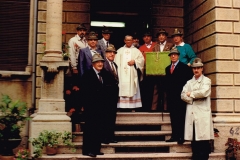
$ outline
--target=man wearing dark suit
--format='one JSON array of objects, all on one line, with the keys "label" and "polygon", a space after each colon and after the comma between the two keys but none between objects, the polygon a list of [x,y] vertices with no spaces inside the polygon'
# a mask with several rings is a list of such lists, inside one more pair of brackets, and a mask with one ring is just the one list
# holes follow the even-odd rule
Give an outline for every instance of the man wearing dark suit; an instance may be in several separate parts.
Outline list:
[{"label": "man wearing dark suit", "polygon": [[100,73],[103,68],[103,64],[104,60],[99,54],[94,54],[92,60],[92,67],[83,74],[81,81],[81,87],[83,102],[85,118],[85,124],[83,132],[83,143],[82,154],[85,155],[92,157],[96,157],[96,155],[102,155],[104,154],[100,151],[101,145],[102,130],[103,122],[103,115],[102,113],[105,106],[105,101],[106,101],[103,82],[105,82],[105,77]]},{"label": "man wearing dark suit", "polygon": [[110,31],[105,25],[102,31],[102,34],[103,38],[99,40],[98,41],[98,48],[100,48],[105,56],[105,52],[110,43],[109,41],[112,33],[112,31]]},{"label": "man wearing dark suit", "polygon": [[178,60],[180,54],[177,49],[178,48],[174,48],[170,51],[169,55],[171,60],[171,64],[170,65],[166,67],[165,72],[166,70],[165,83],[165,88],[167,101],[167,105],[169,112],[170,110],[170,115],[172,131],[172,135],[170,139],[165,141],[168,142],[172,142],[177,141],[179,145],[184,143],[184,128],[185,122],[186,108],[186,104],[185,102],[181,100],[181,94],[183,86],[185,85],[188,80],[192,78],[192,74],[190,71],[188,66]]},{"label": "man wearing dark suit", "polygon": [[96,32],[90,32],[87,39],[88,45],[86,48],[80,49],[79,54],[79,61],[78,59],[79,65],[80,77],[88,70],[92,68],[92,56],[97,53],[99,53],[103,58],[103,52],[97,48],[97,41],[98,39],[95,33]]},{"label": "man wearing dark suit", "polygon": [[117,108],[118,96],[119,92],[118,81],[117,66],[115,62],[113,62],[116,53],[117,53],[114,46],[110,44],[108,48],[106,49],[105,56],[104,69],[106,72],[107,78],[104,79],[105,92],[106,94],[107,99],[103,113],[104,113],[104,120],[103,125],[104,123],[103,129],[104,133],[103,134],[103,140],[102,142],[106,144],[111,143],[117,143],[117,142],[114,138],[115,125]]}]

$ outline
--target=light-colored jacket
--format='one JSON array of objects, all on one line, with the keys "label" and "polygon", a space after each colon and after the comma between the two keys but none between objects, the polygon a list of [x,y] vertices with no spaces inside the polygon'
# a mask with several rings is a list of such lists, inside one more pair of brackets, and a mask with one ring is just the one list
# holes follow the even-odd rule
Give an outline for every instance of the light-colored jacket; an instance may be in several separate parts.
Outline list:
[{"label": "light-colored jacket", "polygon": [[79,50],[83,48],[86,48],[88,46],[87,42],[85,38],[81,39],[80,38],[77,34],[69,40],[68,45],[69,46],[68,50],[70,57],[69,56],[71,66],[73,69],[77,69],[78,61]]},{"label": "light-colored jacket", "polygon": [[[202,75],[196,80],[194,76],[191,80],[187,81],[187,82],[183,88],[181,95],[182,100],[186,102],[187,102],[187,106],[185,124],[185,131],[184,136],[185,140],[193,140],[193,122],[195,126],[195,140],[199,141],[200,140],[209,140],[214,138],[213,127],[211,108],[211,101],[210,97],[211,91],[211,80],[203,75]],[[188,92],[192,92],[191,93],[189,97],[185,94]]]},{"label": "light-colored jacket", "polygon": [[126,85],[123,81],[123,76],[121,73],[123,72],[124,68],[125,65],[127,65],[127,62],[125,62],[126,64],[122,64],[124,51],[126,47],[124,46],[117,50],[117,53],[114,60],[118,67],[119,85],[119,96],[123,96],[130,97],[134,96],[137,92],[139,84],[138,83],[138,77],[136,67],[137,68],[140,69],[140,70],[142,74],[141,75],[140,82],[142,79],[143,70],[144,64],[144,58],[142,54],[138,49],[133,46],[129,49],[131,49],[131,60],[134,60],[136,68],[135,67],[134,66],[134,65],[130,67],[130,84],[127,86],[130,86],[129,91],[128,93],[124,92]]}]

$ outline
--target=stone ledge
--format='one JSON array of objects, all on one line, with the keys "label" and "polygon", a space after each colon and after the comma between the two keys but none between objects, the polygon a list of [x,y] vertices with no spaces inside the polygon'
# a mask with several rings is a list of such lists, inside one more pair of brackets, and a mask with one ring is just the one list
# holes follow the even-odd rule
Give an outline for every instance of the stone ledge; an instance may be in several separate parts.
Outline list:
[{"label": "stone ledge", "polygon": [[13,76],[13,75],[22,76],[30,76],[31,74],[31,72],[29,71],[0,71],[0,75],[2,75],[0,77],[3,78],[9,78]]},{"label": "stone ledge", "polygon": [[[93,159],[115,160],[134,160],[132,159],[141,160],[147,160],[151,159],[160,160],[164,159],[165,160],[180,160],[178,159],[186,160],[190,160],[192,155],[192,153],[133,153],[129,154],[105,154],[100,156],[96,156],[98,157]],[[75,160],[82,159],[80,160],[88,159],[92,159],[91,157],[84,156],[80,154],[58,154],[54,156],[51,156],[43,155],[41,159],[40,157],[39,159],[44,160],[51,160],[55,159],[68,160]],[[209,159],[210,160],[225,160],[225,153],[211,153]]]},{"label": "stone ledge", "polygon": [[234,113],[212,113],[213,119],[214,124],[219,123],[240,123],[240,114]]}]

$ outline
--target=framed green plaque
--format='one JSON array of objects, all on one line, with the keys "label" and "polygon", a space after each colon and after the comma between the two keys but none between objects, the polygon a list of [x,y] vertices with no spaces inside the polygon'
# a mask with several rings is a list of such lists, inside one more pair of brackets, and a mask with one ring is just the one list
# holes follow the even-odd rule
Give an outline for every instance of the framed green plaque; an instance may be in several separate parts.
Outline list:
[{"label": "framed green plaque", "polygon": [[171,52],[167,51],[163,51],[165,52],[146,52],[146,75],[163,75],[167,74],[165,72],[165,68],[172,63],[171,62],[171,61],[169,56],[167,55]]}]

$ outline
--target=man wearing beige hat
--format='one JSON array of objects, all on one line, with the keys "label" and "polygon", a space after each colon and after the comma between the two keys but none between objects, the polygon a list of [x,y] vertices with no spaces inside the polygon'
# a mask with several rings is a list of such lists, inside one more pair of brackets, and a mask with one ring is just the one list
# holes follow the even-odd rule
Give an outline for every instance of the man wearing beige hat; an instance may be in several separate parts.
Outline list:
[{"label": "man wearing beige hat", "polygon": [[68,41],[68,47],[69,45],[68,51],[70,55],[69,57],[70,61],[70,62],[72,69],[73,74],[77,74],[78,72],[77,68],[78,62],[79,49],[84,48],[88,45],[85,37],[87,29],[84,25],[85,24],[79,24],[76,29],[77,30],[77,34]]},{"label": "man wearing beige hat", "polygon": [[173,33],[172,36],[173,40],[175,44],[175,46],[178,50],[180,52],[179,61],[183,62],[183,63],[188,65],[189,66],[191,65],[193,61],[196,57],[196,55],[192,48],[189,44],[183,42],[183,33],[177,28],[176,28]]},{"label": "man wearing beige hat", "polygon": [[102,57],[99,53],[97,53],[92,56],[92,67],[84,73],[81,79],[81,91],[82,95],[83,103],[85,118],[85,123],[83,135],[83,143],[82,154],[85,155],[92,157],[96,157],[98,155],[104,155],[102,154],[104,153],[100,152],[101,144],[103,120],[103,108],[104,110],[106,100],[104,92],[104,86],[103,82],[105,82],[105,80],[104,73],[102,76],[101,72],[103,68],[104,59]]},{"label": "man wearing beige hat", "polygon": [[182,100],[187,103],[186,117],[185,124],[185,132],[184,136],[185,140],[192,141],[192,150],[193,154],[192,156],[193,160],[208,160],[209,156],[210,150],[209,140],[214,139],[213,126],[211,108],[211,100],[210,96],[211,92],[211,80],[203,75],[203,64],[200,58],[196,58],[191,65],[194,76],[187,82],[183,88],[181,95]]},{"label": "man wearing beige hat", "polygon": [[101,55],[103,57],[104,57],[102,51],[97,48],[97,43],[98,37],[97,37],[95,32],[90,32],[87,38],[87,40],[88,46],[86,48],[80,49],[79,54],[79,67],[80,75],[81,77],[84,73],[86,71],[92,68],[92,56],[97,53]]},{"label": "man wearing beige hat", "polygon": [[184,126],[185,122],[186,106],[186,102],[182,101],[180,96],[182,91],[183,86],[186,84],[187,80],[189,80],[192,76],[191,70],[190,70],[188,66],[180,61],[179,60],[179,56],[180,54],[177,48],[172,48],[169,54],[169,56],[171,60],[171,64],[165,68],[166,75],[165,78],[165,86],[164,84],[166,95],[167,105],[168,111],[169,109],[170,114],[172,133],[171,137],[168,141],[167,139],[166,142],[178,142],[178,144],[183,144],[184,142]]},{"label": "man wearing beige hat", "polygon": [[118,96],[119,91],[118,82],[118,68],[115,62],[114,63],[115,54],[117,54],[117,53],[114,46],[110,44],[107,48],[105,54],[104,70],[106,71],[107,79],[106,77],[104,81],[105,91],[105,95],[107,98],[106,104],[104,108],[103,115],[104,113],[104,121],[103,132],[104,130],[103,136],[103,140],[102,142],[106,144],[111,143],[118,143],[115,139],[114,130],[115,132],[115,125],[117,108]]}]

